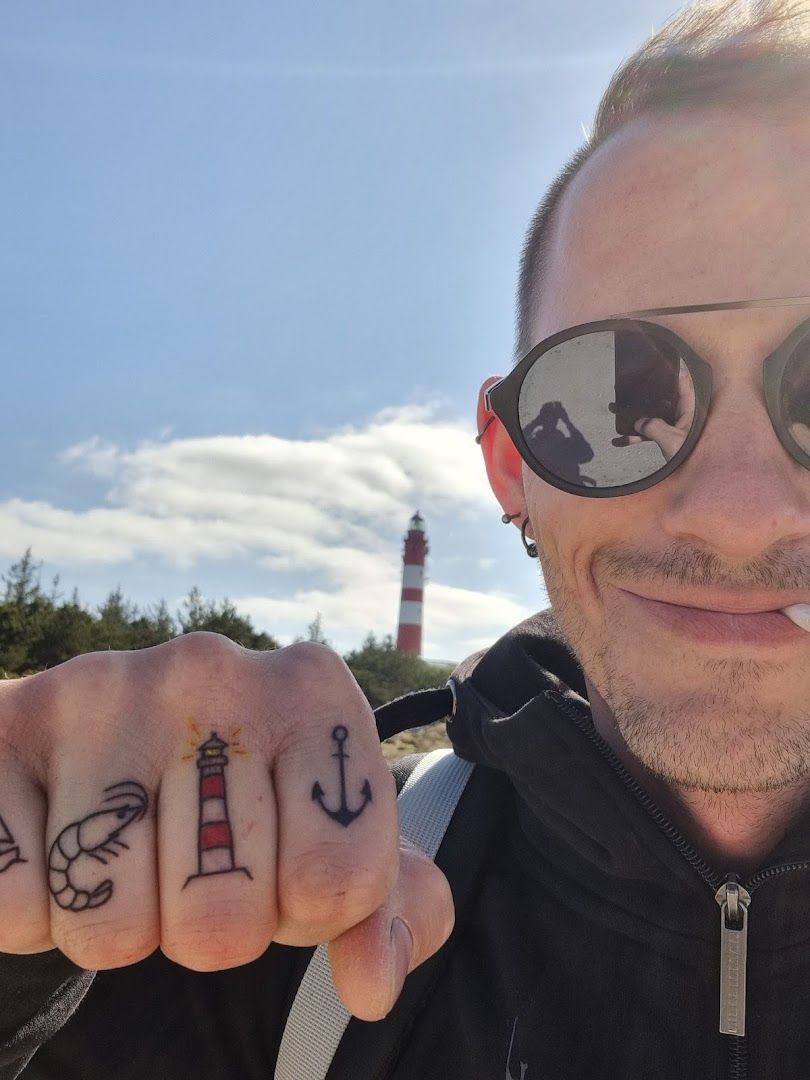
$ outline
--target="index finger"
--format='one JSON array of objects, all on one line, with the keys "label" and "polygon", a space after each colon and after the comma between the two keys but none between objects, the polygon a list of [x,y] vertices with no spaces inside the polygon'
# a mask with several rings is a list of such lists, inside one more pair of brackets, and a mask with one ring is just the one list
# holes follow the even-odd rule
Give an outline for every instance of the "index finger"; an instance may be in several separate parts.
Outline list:
[{"label": "index finger", "polygon": [[688,370],[682,362],[678,377],[678,397],[679,409],[676,421],[676,427],[682,420],[688,419],[690,426],[694,416],[695,404],[695,392],[692,378]]}]

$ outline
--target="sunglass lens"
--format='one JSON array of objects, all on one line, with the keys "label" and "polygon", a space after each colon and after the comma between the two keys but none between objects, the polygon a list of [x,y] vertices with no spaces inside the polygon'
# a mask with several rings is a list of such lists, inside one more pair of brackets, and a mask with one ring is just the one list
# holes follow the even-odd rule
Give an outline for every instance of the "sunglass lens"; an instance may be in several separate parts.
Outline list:
[{"label": "sunglass lens", "polygon": [[791,436],[804,452],[810,454],[810,337],[805,337],[792,352],[784,372],[781,387],[781,412]]},{"label": "sunglass lens", "polygon": [[[563,341],[540,355],[527,372],[520,391],[519,415],[522,432],[532,455],[550,473],[573,484],[594,488],[620,487],[650,477],[663,467],[678,452],[689,434],[695,415],[695,393],[689,370],[674,344],[668,339],[640,327],[596,331]],[[635,425],[644,418],[655,422],[642,426],[643,436]]]}]

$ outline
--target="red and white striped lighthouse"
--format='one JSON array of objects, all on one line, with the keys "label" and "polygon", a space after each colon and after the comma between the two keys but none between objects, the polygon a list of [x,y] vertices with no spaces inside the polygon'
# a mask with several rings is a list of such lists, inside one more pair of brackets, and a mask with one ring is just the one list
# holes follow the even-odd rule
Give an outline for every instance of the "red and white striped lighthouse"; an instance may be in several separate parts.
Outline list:
[{"label": "red and white striped lighthouse", "polygon": [[253,879],[248,869],[235,866],[233,837],[228,811],[225,780],[225,770],[229,760],[225,752],[229,745],[213,731],[210,737],[197,748],[197,765],[199,775],[198,871],[187,878],[183,888],[193,879],[214,874],[241,872]]},{"label": "red and white striped lighthouse", "polygon": [[424,575],[425,559],[428,549],[423,520],[418,510],[411,519],[404,544],[402,585],[397,643],[397,650],[416,655],[421,655]]}]

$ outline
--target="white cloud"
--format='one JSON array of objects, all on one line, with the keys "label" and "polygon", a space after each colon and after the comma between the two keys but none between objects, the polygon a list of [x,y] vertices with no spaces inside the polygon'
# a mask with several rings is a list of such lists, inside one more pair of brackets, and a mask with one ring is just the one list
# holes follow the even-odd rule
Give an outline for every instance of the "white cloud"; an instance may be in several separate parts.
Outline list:
[{"label": "white cloud", "polygon": [[59,460],[66,465],[78,464],[88,472],[101,478],[111,478],[115,473],[120,455],[120,450],[116,445],[103,440],[98,435],[67,448],[59,456]]},{"label": "white cloud", "polygon": [[[472,520],[493,512],[493,502],[470,425],[441,418],[435,405],[384,409],[363,426],[348,426],[312,439],[287,439],[267,434],[145,441],[131,450],[93,437],[65,449],[59,462],[108,483],[105,505],[76,510],[15,498],[0,504],[0,552],[13,557],[30,544],[39,559],[67,566],[127,563],[139,556],[156,557],[186,570],[201,559],[250,559],[273,573],[277,595],[234,598],[257,622],[282,635],[288,625],[293,634],[319,610],[336,636],[387,632],[396,622],[400,565],[391,552],[398,549],[403,527],[417,506],[427,515],[451,514]],[[508,596],[430,582],[426,614],[426,650],[444,656],[464,642],[487,641],[529,612]],[[313,584],[300,588],[301,574]],[[284,576],[298,574],[297,584]]]}]

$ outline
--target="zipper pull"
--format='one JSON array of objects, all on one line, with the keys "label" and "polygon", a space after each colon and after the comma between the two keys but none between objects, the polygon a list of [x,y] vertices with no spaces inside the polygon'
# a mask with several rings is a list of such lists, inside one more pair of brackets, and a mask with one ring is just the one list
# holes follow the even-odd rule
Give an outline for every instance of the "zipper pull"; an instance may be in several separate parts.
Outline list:
[{"label": "zipper pull", "polygon": [[739,884],[734,875],[729,875],[727,881],[717,890],[715,898],[721,910],[720,1002],[720,1032],[741,1037],[745,1035],[746,977],[748,910],[751,900],[750,894]]}]

